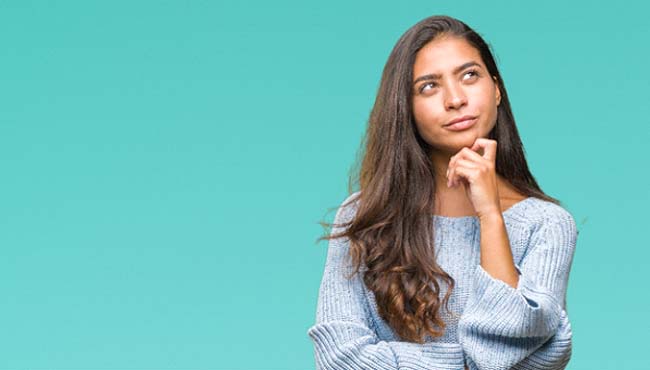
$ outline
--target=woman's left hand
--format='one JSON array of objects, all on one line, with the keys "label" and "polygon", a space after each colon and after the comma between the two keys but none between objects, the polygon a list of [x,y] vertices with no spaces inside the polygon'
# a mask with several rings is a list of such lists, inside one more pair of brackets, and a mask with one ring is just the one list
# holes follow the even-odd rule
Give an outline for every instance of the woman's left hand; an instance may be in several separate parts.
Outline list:
[{"label": "woman's left hand", "polygon": [[[471,148],[465,147],[456,154],[451,157],[448,167],[447,173],[448,185],[455,186],[462,185],[476,212],[479,218],[493,214],[501,214],[500,204],[498,191],[495,160],[496,160],[497,142],[494,140],[482,138],[477,138]],[[480,148],[483,148],[483,156],[476,151]]]}]

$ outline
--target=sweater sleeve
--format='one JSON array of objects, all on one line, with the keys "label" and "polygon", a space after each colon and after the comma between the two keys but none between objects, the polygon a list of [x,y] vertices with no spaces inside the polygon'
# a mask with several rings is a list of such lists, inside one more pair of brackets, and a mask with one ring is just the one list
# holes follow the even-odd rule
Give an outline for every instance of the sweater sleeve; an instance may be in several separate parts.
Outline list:
[{"label": "sweater sleeve", "polygon": [[[379,340],[373,326],[372,320],[362,284],[363,267],[350,280],[346,277],[354,270],[349,255],[349,242],[347,238],[329,240],[327,256],[323,276],[320,285],[315,325],[309,328],[308,334],[314,345],[316,365],[318,370],[332,369],[353,370],[386,370],[390,369],[417,370],[462,369],[464,365],[464,356],[462,348],[459,343],[426,343],[422,344],[409,342]],[[334,222],[344,221],[340,208]],[[333,232],[341,231],[335,227]]]},{"label": "sweater sleeve", "polygon": [[565,369],[571,357],[572,351],[572,337],[571,326],[566,311],[562,309],[561,316],[561,320],[558,329],[554,335],[538,349],[515,365],[511,370],[560,370]]},{"label": "sweater sleeve", "polygon": [[571,335],[570,324],[564,308],[567,283],[576,245],[577,235],[575,220],[568,212],[560,208],[555,208],[560,210],[558,214],[544,221],[531,236],[527,252],[520,264],[515,264],[519,277],[518,286],[514,288],[486,272],[480,264],[475,269],[472,288],[464,311],[458,323],[459,341],[468,358],[470,370],[525,369],[564,370],[571,354]]}]

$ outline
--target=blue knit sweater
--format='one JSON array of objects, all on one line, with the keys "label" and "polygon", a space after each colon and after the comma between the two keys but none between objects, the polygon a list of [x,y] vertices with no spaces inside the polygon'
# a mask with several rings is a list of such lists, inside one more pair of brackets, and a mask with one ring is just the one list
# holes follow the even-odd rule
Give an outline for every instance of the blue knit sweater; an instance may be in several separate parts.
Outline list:
[{"label": "blue knit sweater", "polygon": [[[374,370],[391,369],[418,370],[463,369],[466,363],[470,370],[523,369],[546,370],[564,369],[571,356],[571,328],[566,309],[566,289],[578,234],[574,218],[562,206],[530,196],[506,209],[503,215],[519,280],[515,288],[493,277],[480,266],[480,225],[477,216],[452,217],[432,215],[437,262],[440,267],[453,277],[456,283],[449,300],[450,315],[444,308],[439,311],[446,324],[446,334],[435,339],[427,336],[424,344],[400,340],[378,313],[374,295],[364,284],[358,273],[349,281],[344,277],[353,271],[347,237],[330,240],[319,292],[315,324],[306,332],[313,343],[317,369]],[[341,204],[335,217],[336,223],[352,220],[358,205],[357,191]],[[442,299],[446,292],[446,284],[440,284]],[[334,226],[332,233],[343,230]],[[366,270],[362,263],[360,273]]]}]

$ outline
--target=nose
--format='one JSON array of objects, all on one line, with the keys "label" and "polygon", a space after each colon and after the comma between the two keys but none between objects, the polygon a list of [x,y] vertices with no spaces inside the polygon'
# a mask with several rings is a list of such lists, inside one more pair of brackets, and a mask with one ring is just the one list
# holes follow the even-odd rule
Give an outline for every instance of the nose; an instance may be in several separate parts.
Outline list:
[{"label": "nose", "polygon": [[447,109],[457,109],[463,105],[467,104],[467,99],[461,87],[456,86],[452,84],[447,90],[447,93],[445,97],[445,105]]}]

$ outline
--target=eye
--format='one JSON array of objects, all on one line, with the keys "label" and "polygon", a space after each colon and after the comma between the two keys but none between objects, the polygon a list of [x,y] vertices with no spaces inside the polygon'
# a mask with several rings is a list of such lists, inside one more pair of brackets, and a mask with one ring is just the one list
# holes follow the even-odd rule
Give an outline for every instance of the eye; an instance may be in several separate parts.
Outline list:
[{"label": "eye", "polygon": [[466,75],[472,73],[474,77],[478,77],[480,75],[477,70],[470,70],[465,73]]},{"label": "eye", "polygon": [[[421,93],[424,92],[424,91],[427,86],[431,86],[431,88],[433,88],[437,86],[437,84],[433,82],[429,82],[424,84],[419,88],[419,92]],[[471,77],[480,77],[480,73],[477,70],[473,69],[466,72],[465,71],[465,75],[471,74]]]},{"label": "eye", "polygon": [[422,85],[421,86],[419,90],[420,93],[424,92],[425,87],[429,86],[433,87],[432,88],[436,86],[437,85],[433,82],[430,82],[426,83]]}]

